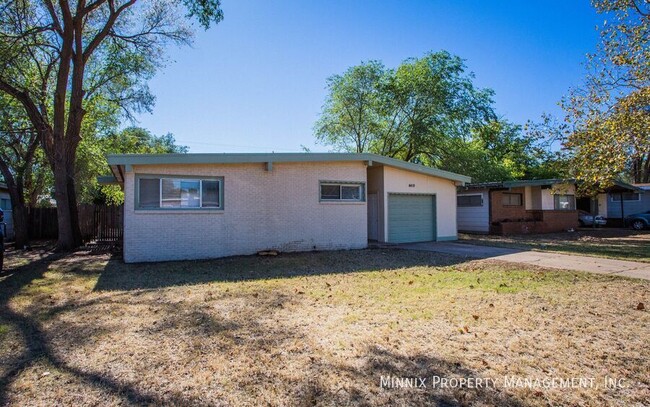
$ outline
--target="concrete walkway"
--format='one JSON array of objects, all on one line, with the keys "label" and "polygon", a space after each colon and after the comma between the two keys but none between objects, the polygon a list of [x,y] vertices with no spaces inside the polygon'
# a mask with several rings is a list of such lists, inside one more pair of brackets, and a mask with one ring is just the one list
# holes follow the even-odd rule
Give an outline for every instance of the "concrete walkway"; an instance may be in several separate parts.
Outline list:
[{"label": "concrete walkway", "polygon": [[491,259],[517,263],[536,265],[542,267],[581,271],[601,274],[616,275],[650,280],[650,263],[645,263],[586,256],[536,251],[530,251],[452,242],[428,242],[424,243],[401,244],[397,246],[404,249],[437,252],[478,259]]}]

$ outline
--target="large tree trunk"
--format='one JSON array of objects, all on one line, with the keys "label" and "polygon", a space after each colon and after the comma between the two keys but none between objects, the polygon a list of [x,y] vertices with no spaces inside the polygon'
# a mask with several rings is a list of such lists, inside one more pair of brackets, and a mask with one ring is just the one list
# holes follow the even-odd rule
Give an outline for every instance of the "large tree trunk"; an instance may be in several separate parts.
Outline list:
[{"label": "large tree trunk", "polygon": [[71,169],[70,167],[67,172],[68,174],[67,181],[67,191],[69,203],[72,236],[73,236],[74,247],[79,247],[83,244],[79,221],[77,197],[75,182],[73,174],[75,173],[73,164]]},{"label": "large tree trunk", "polygon": [[[54,175],[54,198],[56,201],[56,209],[57,221],[59,229],[59,238],[57,242],[57,248],[60,250],[72,250],[77,246],[73,229],[72,211],[70,208],[73,203],[69,201],[68,186],[68,176],[65,163],[62,157],[57,157],[57,160],[52,168]],[[76,225],[80,224],[77,220]]]}]

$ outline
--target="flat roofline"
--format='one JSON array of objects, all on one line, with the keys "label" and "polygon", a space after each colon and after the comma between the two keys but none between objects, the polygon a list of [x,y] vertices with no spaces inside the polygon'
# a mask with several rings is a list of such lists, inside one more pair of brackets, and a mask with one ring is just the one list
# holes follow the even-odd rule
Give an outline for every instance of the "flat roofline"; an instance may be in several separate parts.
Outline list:
[{"label": "flat roofline", "polygon": [[[320,162],[365,161],[372,165],[376,163],[463,183],[471,182],[471,178],[467,176],[387,157],[369,153],[201,153],[195,154],[115,154],[106,156],[110,167],[138,165],[172,165],[195,164],[227,164],[260,163]],[[114,174],[117,178],[121,178],[118,174]]]},{"label": "flat roofline", "polygon": [[521,180],[501,181],[493,182],[471,183],[465,185],[464,189],[498,189],[528,186],[537,186],[558,184],[575,183],[575,179],[540,179],[538,180]]},{"label": "flat roofline", "polygon": [[[579,182],[574,179],[541,179],[539,180],[517,180],[497,182],[469,183],[462,187],[459,187],[463,190],[499,189],[513,188],[527,186],[538,186],[560,184],[578,184]],[[602,190],[602,192],[610,192],[623,190],[627,191],[644,192],[643,188],[620,181],[615,181],[613,186]]]}]

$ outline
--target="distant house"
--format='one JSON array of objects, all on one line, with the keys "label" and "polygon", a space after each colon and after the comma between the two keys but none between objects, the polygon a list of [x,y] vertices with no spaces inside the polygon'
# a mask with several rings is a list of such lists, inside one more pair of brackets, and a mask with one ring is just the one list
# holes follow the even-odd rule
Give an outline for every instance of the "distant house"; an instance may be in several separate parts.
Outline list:
[{"label": "distant house", "polygon": [[108,161],[114,177],[99,179],[104,183],[116,183],[122,186],[125,194],[124,215],[124,261],[135,262],[211,258],[255,253],[262,250],[299,251],[359,248],[367,248],[369,240],[391,243],[451,240],[457,239],[456,214],[456,187],[470,181],[470,177],[372,154],[316,153],[272,154],[178,154],[156,155],[108,155]]},{"label": "distant house", "polygon": [[546,179],[542,180],[525,180],[467,184],[458,188],[457,206],[458,230],[462,232],[501,234],[549,233],[562,231],[578,227],[578,210],[608,217],[608,226],[622,225],[620,218],[620,200],[622,196],[625,216],[632,213],[638,208],[634,203],[643,204],[646,199],[641,188],[620,182],[598,194],[597,199],[585,198],[576,198],[576,180]]},{"label": "distant house", "polygon": [[576,208],[575,185],[572,181],[552,179],[543,180],[526,180],[467,184],[458,188],[457,207],[458,231],[482,233],[503,234],[547,233],[560,231],[578,227],[578,213]]},{"label": "distant house", "polygon": [[6,225],[6,230],[7,234],[5,238],[10,240],[14,238],[13,224],[12,209],[10,197],[6,184],[0,182],[0,207],[4,212],[5,218],[4,222]]},{"label": "distant house", "polygon": [[626,185],[622,188],[615,190],[611,190],[602,198],[606,206],[606,216],[612,225],[622,226],[622,221],[626,216],[643,212],[650,210],[650,184],[634,184],[632,185]]}]

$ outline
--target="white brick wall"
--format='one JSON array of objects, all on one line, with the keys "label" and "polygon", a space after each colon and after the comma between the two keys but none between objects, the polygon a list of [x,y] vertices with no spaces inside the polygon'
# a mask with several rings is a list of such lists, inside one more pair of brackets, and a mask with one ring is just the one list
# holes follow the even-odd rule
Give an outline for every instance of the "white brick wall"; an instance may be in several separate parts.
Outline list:
[{"label": "white brick wall", "polygon": [[[365,203],[319,203],[319,180],[366,182],[366,168],[363,162],[334,162],[330,163],[274,163],[272,171],[267,172],[264,164],[133,166],[133,171],[126,174],[125,185],[125,203],[124,258],[126,262],[137,262],[213,258],[233,255],[252,254],[264,249],[276,249],[282,251],[300,251],[351,248],[363,248],[367,246],[367,212]],[[224,211],[193,211],[135,210],[134,183],[135,174],[206,176],[224,176]]]}]

